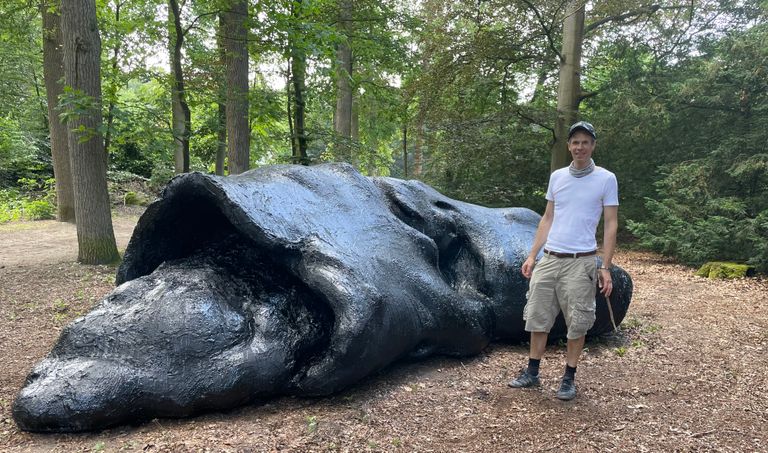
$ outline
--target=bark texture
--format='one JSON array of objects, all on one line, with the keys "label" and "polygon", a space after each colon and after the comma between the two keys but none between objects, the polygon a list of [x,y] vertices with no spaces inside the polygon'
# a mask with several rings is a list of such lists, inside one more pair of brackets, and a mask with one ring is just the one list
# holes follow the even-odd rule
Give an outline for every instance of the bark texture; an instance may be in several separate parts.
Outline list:
[{"label": "bark texture", "polygon": [[96,16],[95,2],[91,0],[63,0],[61,22],[63,43],[65,85],[70,86],[80,108],[87,111],[75,113],[69,106],[66,124],[73,182],[79,251],[77,260],[86,264],[104,264],[119,260],[112,224],[109,198],[106,180],[106,157],[100,129],[102,125],[100,69],[100,57],[101,45]]},{"label": "bark texture", "polygon": [[169,35],[171,53],[172,93],[172,126],[174,141],[174,160],[176,173],[184,173],[189,171],[189,141],[191,126],[191,113],[186,98],[183,69],[181,61],[181,54],[184,38],[184,31],[181,24],[179,4],[177,0],[169,0],[169,19],[171,23],[171,28]]},{"label": "bark texture", "polygon": [[584,36],[585,6],[581,0],[570,1],[566,9],[566,13],[563,26],[563,44],[560,63],[557,114],[555,129],[555,140],[551,152],[551,171],[567,166],[569,162],[569,154],[567,148],[567,135],[569,126],[577,120],[581,92],[580,77],[581,54]]},{"label": "bark texture", "polygon": [[[337,66],[336,70],[337,86],[337,97],[334,128],[336,133],[344,139],[351,139],[352,133],[352,108],[353,96],[351,79],[353,72],[353,60],[352,51],[349,40],[351,32],[353,0],[339,0],[339,25],[341,32],[347,37],[339,45],[337,52]],[[342,142],[340,159],[351,163],[351,149],[346,143]]]},{"label": "bark texture", "polygon": [[[305,101],[306,87],[306,53],[302,43],[298,42],[299,37],[296,37],[290,44],[290,68],[292,91],[291,99],[293,106],[293,120],[291,129],[292,145],[292,155],[293,163],[298,164],[308,165],[309,161],[307,151],[307,139],[305,125],[306,99]],[[296,0],[292,7],[292,15],[297,24],[302,20],[301,10],[303,5],[302,0]]]},{"label": "bark texture", "polygon": [[222,13],[224,34],[223,41],[225,50],[226,72],[226,118],[227,150],[230,174],[239,174],[249,169],[250,134],[248,118],[249,107],[248,96],[248,70],[247,31],[248,13],[247,2],[243,0],[232,0],[229,5],[229,9]]},{"label": "bark texture", "polygon": [[223,40],[224,26],[225,25],[223,15],[219,14],[219,26],[217,36],[217,44],[219,55],[219,62],[221,71],[217,71],[218,93],[217,134],[217,147],[215,165],[215,175],[224,176],[225,160],[227,151],[226,138],[226,82],[223,68],[227,67]]},{"label": "bark texture", "polygon": [[[58,1],[43,1],[40,5],[43,27],[43,67],[46,92],[49,130],[54,173],[56,184],[57,216],[58,221],[74,223],[76,218],[73,186],[66,126],[61,122],[57,108],[59,103],[59,97],[63,91],[62,81],[64,74],[62,40]],[[54,12],[51,7],[56,7]]]}]

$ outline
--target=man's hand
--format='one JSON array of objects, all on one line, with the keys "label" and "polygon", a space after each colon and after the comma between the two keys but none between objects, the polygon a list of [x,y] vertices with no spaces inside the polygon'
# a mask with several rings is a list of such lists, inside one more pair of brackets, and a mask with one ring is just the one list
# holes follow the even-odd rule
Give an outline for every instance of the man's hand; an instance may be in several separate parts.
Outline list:
[{"label": "man's hand", "polygon": [[600,288],[600,292],[606,297],[609,297],[612,291],[612,278],[611,274],[609,270],[601,267],[598,271],[598,283]]},{"label": "man's hand", "polygon": [[531,256],[529,256],[525,261],[522,266],[521,271],[524,276],[529,279],[530,279],[535,265],[535,257]]}]

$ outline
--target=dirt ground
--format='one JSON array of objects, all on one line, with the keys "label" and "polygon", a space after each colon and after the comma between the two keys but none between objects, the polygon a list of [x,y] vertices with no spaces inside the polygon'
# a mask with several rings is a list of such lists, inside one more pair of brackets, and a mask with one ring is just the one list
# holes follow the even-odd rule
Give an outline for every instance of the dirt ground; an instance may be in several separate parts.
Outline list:
[{"label": "dirt ground", "polygon": [[[74,435],[43,435],[20,432],[11,418],[10,406],[31,367],[48,353],[63,326],[90,309],[114,286],[114,267],[76,265],[76,234],[73,226],[54,222],[0,224],[0,451],[110,452],[115,451],[175,452],[198,451],[438,451],[768,451],[768,280],[712,281],[694,276],[692,269],[671,263],[652,254],[620,250],[615,262],[626,269],[634,279],[635,293],[630,311],[618,334],[589,341],[577,373],[578,397],[567,404],[553,398],[566,355],[563,345],[550,345],[542,364],[542,387],[515,391],[505,384],[526,363],[527,345],[494,344],[479,356],[461,360],[438,357],[415,363],[399,363],[339,394],[317,399],[283,397],[224,413],[214,413],[183,420],[158,419],[142,425]],[[115,220],[117,240],[124,249],[137,216],[118,215]]]}]

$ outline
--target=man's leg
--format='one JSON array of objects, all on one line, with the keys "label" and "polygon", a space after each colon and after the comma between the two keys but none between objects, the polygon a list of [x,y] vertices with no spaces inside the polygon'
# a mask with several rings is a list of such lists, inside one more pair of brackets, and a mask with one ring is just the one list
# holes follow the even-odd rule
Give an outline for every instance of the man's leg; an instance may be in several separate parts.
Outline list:
[{"label": "man's leg", "polygon": [[[576,368],[585,343],[585,335],[575,339],[567,339],[567,365],[573,368]],[[533,347],[533,341],[531,346]],[[546,336],[545,339],[546,342]]]},{"label": "man's leg", "polygon": [[568,277],[563,280],[563,285],[558,288],[558,296],[563,302],[561,306],[568,329],[566,368],[556,397],[562,400],[570,400],[576,397],[575,377],[576,369],[584,346],[586,333],[591,327],[595,321],[596,263],[592,256],[568,261],[569,266],[565,273]]},{"label": "man's leg", "polygon": [[523,311],[523,318],[525,322],[525,330],[530,332],[530,348],[528,365],[517,378],[513,379],[508,385],[513,388],[530,387],[539,384],[538,372],[540,361],[545,351],[548,334],[560,309],[555,293],[555,287],[557,280],[558,264],[556,258],[545,255],[536,266],[531,277],[526,305]]},{"label": "man's leg", "polygon": [[548,332],[531,332],[529,358],[528,364],[527,368],[523,370],[519,376],[508,383],[509,387],[518,388],[530,387],[539,385],[540,381],[538,376],[540,361],[546,348]]},{"label": "man's leg", "polygon": [[577,366],[585,341],[585,335],[578,338],[567,340],[567,361],[564,374],[561,383],[560,387],[556,395],[560,400],[572,400],[576,395],[576,391],[574,382]]},{"label": "man's leg", "polygon": [[530,350],[529,357],[531,358],[540,360],[545,352],[548,335],[548,332],[531,332],[530,345]]}]

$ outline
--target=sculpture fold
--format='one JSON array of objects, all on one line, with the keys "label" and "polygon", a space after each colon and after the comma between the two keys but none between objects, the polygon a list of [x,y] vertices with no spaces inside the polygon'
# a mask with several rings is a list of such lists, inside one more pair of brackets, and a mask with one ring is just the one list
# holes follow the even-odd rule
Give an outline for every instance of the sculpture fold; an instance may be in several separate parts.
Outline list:
[{"label": "sculpture fold", "polygon": [[[329,164],[317,166],[268,166],[227,178],[194,173],[176,177],[140,218],[117,274],[118,286],[95,309],[66,327],[50,354],[33,369],[13,405],[13,416],[20,428],[30,431],[63,432],[91,430],[160,417],[184,417],[205,411],[227,409],[277,395],[324,395],[336,392],[398,360],[439,354],[467,356],[479,353],[491,340],[516,341],[527,339],[522,318],[527,283],[519,269],[532,243],[540,215],[523,208],[492,209],[452,200],[420,182],[362,176],[347,164]],[[614,290],[611,302],[617,323],[623,319],[632,296],[632,282],[626,271],[613,268]],[[605,299],[598,295],[597,321],[589,334],[596,335],[612,330]],[[551,335],[565,336],[561,317]]]}]

